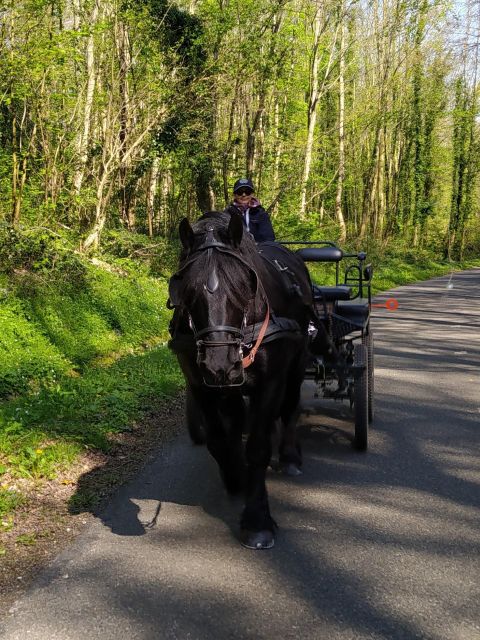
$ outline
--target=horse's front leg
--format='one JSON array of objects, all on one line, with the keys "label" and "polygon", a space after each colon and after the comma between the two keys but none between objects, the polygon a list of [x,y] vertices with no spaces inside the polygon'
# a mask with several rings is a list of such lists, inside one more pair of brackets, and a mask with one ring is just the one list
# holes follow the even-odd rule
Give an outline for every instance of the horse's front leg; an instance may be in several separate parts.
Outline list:
[{"label": "horse's front leg", "polygon": [[207,394],[202,397],[202,409],[205,419],[207,448],[218,464],[221,477],[228,493],[234,495],[242,492],[245,486],[245,463],[242,444],[242,434],[245,418],[244,398],[239,394],[227,393],[223,395],[215,395]]},{"label": "horse's front leg", "polygon": [[247,473],[247,480],[245,505],[241,520],[241,542],[245,547],[253,549],[264,549],[273,547],[276,524],[270,514],[266,482],[266,470],[270,462],[272,451],[271,434],[274,422],[273,405],[263,403],[259,408],[254,401],[252,408],[251,432],[246,445]]}]

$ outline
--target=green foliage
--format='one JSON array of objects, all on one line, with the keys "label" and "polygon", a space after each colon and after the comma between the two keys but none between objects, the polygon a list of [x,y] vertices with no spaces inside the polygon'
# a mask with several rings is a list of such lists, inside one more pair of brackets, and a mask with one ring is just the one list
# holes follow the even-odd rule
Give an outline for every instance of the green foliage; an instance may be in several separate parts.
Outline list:
[{"label": "green foliage", "polygon": [[16,393],[25,393],[32,385],[47,384],[55,382],[59,376],[66,374],[71,366],[68,360],[56,346],[49,341],[28,313],[28,303],[23,302],[11,295],[7,295],[1,302],[0,311],[0,398]]},{"label": "green foliage", "polygon": [[[0,476],[25,478],[35,481],[54,478],[60,471],[68,467],[85,447],[109,450],[111,433],[129,430],[132,422],[145,412],[152,411],[162,400],[178,391],[183,382],[175,358],[162,343],[167,337],[167,326],[170,314],[165,307],[167,292],[165,281],[145,276],[141,269],[129,276],[110,271],[107,263],[102,267],[86,265],[83,289],[63,288],[54,277],[47,281],[37,278],[32,289],[13,288],[17,281],[3,274],[0,285],[5,286],[0,311],[0,393],[4,399],[0,407]],[[0,505],[8,513],[20,504],[21,496],[11,492],[1,492]]]},{"label": "green foliage", "polygon": [[88,288],[74,297],[66,296],[56,290],[39,295],[38,290],[36,296],[29,301],[32,314],[37,324],[52,343],[75,365],[80,366],[94,358],[104,355],[121,346],[121,340],[112,323],[98,307],[98,300],[90,297]]},{"label": "green foliage", "polygon": [[54,477],[59,471],[69,465],[84,447],[108,450],[110,446],[109,436],[113,433],[129,430],[133,420],[138,418],[140,414],[151,411],[165,398],[177,392],[184,382],[174,358],[166,347],[158,347],[125,357],[106,365],[89,367],[81,377],[64,378],[54,385],[42,387],[40,391],[23,396],[3,404],[0,410],[0,458],[10,475],[37,479]]},{"label": "green foliage", "polygon": [[80,285],[86,270],[83,261],[72,250],[65,239],[49,229],[32,227],[22,229],[4,225],[0,227],[0,272],[11,274],[17,272],[23,273],[27,272],[44,276],[61,278],[64,283],[73,283]]},{"label": "green foliage", "polygon": [[[13,511],[19,506],[24,503],[25,499],[21,494],[14,490],[2,488],[0,488],[0,518],[4,519],[3,518]],[[9,524],[8,520],[1,523],[0,531],[7,529]]]},{"label": "green foliage", "polygon": [[131,232],[124,229],[113,229],[105,232],[102,238],[102,249],[104,253],[117,258],[130,258],[139,262],[145,255],[149,255],[152,245],[156,244],[157,240],[150,238],[144,234]]},{"label": "green foliage", "polygon": [[142,273],[142,266],[145,266],[145,273],[149,272],[156,277],[168,278],[177,267],[180,244],[178,240],[159,237],[152,238],[140,233],[134,233],[123,230],[108,230],[103,237],[102,248],[114,264],[134,274]]},{"label": "green foliage", "polygon": [[167,325],[170,312],[166,308],[165,303],[167,296],[167,283],[163,280],[155,280],[146,276],[140,276],[133,278],[121,278],[106,271],[96,270],[89,281],[90,290],[95,306],[103,317],[107,320],[110,326],[122,336],[122,343],[128,343],[132,346],[142,342],[147,342],[154,337],[166,339],[167,333]]},{"label": "green foliage", "polygon": [[156,248],[155,253],[150,261],[150,270],[152,275],[164,278],[169,278],[176,270],[178,266],[178,259],[180,252],[180,242],[174,238],[173,240],[160,242]]},{"label": "green foliage", "polygon": [[301,219],[292,207],[291,213],[285,214],[280,218],[275,218],[272,222],[275,228],[276,236],[279,240],[304,241],[320,241],[322,240],[335,242],[338,238],[339,233],[339,229],[336,223],[330,219],[322,219],[318,213],[312,214],[307,218]]},{"label": "green foliage", "polygon": [[52,271],[48,280],[35,279],[27,290],[15,281],[18,291],[4,290],[0,314],[0,398],[54,383],[73,369],[85,367],[91,361],[108,356],[111,352],[124,353],[142,344],[150,344],[166,339],[169,313],[166,308],[167,288],[164,279],[154,279],[142,274],[127,277],[89,266],[84,268],[82,289],[64,287],[63,274],[55,278]]},{"label": "green foliage", "polygon": [[43,478],[50,479],[54,478],[59,470],[71,464],[81,448],[78,444],[59,439],[55,442],[50,442],[45,433],[37,428],[24,428],[30,424],[33,417],[28,409],[22,406],[16,406],[14,413],[14,418],[7,419],[4,415],[0,414],[0,454],[2,458],[4,471],[8,471],[12,477],[22,477],[37,480]]},{"label": "green foliage", "polygon": [[140,4],[148,8],[154,24],[154,33],[162,38],[164,46],[172,48],[182,59],[184,63],[184,72],[197,74],[206,61],[206,54],[201,39],[203,31],[202,22],[197,16],[166,0],[141,0],[141,2],[129,3],[133,9]]},{"label": "green foliage", "polygon": [[22,534],[16,538],[16,543],[25,546],[33,546],[36,542],[36,534],[34,533],[24,533],[26,534]]}]

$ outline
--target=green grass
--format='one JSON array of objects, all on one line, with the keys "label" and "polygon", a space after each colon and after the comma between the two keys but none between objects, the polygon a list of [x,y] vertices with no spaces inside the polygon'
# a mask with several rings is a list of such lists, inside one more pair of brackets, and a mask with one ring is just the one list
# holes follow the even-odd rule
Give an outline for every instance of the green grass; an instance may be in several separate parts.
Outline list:
[{"label": "green grass", "polygon": [[144,270],[132,271],[126,276],[86,264],[78,285],[53,274],[51,278],[31,272],[18,276],[1,274],[0,289],[0,515],[10,515],[23,500],[20,490],[12,490],[16,478],[25,478],[34,482],[51,479],[70,466],[79,454],[87,448],[108,451],[112,434],[130,429],[133,423],[181,388],[183,380],[174,357],[165,345],[171,312],[166,309],[167,286],[165,279],[148,277]]},{"label": "green grass", "polygon": [[27,391],[32,380],[41,380],[46,383],[55,382],[58,377],[64,374],[71,368],[71,364],[59,348],[45,336],[33,322],[28,310],[29,305],[17,297],[9,295],[8,299],[1,300],[0,315],[0,398],[13,393],[22,393]]},{"label": "green grass", "polygon": [[150,278],[146,276],[124,277],[97,268],[89,267],[82,288],[65,292],[56,288],[40,290],[40,295],[32,295],[28,301],[29,315],[39,330],[75,366],[82,367],[91,360],[116,352],[125,352],[143,343],[147,343],[153,338],[166,338],[169,313],[165,306],[167,287],[165,280]]},{"label": "green grass", "polygon": [[0,488],[0,519],[3,519],[0,523],[0,532],[11,527],[11,521],[7,517],[10,512],[14,511],[14,509],[24,502],[24,498],[19,492],[12,489]]},{"label": "green grass", "polygon": [[0,409],[0,457],[4,473],[8,472],[10,476],[34,479],[52,478],[73,461],[78,453],[86,448],[93,448],[107,451],[110,446],[109,435],[130,429],[131,423],[143,413],[154,410],[158,403],[176,393],[182,385],[182,378],[174,358],[166,347],[160,346],[143,352],[126,356],[107,366],[89,366],[80,377],[65,378],[58,384],[44,387],[37,391],[3,403]]}]

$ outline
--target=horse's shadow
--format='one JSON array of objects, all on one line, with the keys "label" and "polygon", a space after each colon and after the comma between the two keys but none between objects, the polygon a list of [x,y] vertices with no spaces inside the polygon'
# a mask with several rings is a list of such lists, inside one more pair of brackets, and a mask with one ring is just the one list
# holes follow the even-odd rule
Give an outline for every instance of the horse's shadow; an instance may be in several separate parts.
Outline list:
[{"label": "horse's shadow", "polygon": [[[77,514],[88,510],[115,534],[121,536],[142,536],[161,525],[163,509],[167,503],[201,508],[206,514],[225,523],[236,536],[241,508],[241,498],[228,496],[222,485],[216,464],[209,454],[205,447],[191,444],[186,435],[181,435],[166,448],[153,454],[152,459],[137,476],[119,488],[107,502],[89,507],[82,496],[92,496],[93,489],[101,477],[108,477],[115,466],[114,461],[86,473],[79,479],[76,493],[71,502],[70,511]],[[182,469],[182,473],[178,474],[178,469]]]},{"label": "horse's shadow", "polygon": [[[117,536],[142,536],[155,529],[161,528],[165,505],[170,504],[200,508],[205,514],[224,523],[234,537],[238,537],[240,516],[243,505],[243,496],[229,496],[222,483],[217,465],[205,447],[192,444],[186,434],[182,434],[165,448],[152,453],[151,459],[138,475],[121,486],[107,501],[90,507],[84,496],[95,497],[93,493],[98,483],[114,474],[118,462],[112,461],[100,468],[96,468],[86,473],[79,479],[76,493],[71,501],[70,512],[77,514],[88,510]],[[299,430],[301,439],[309,440],[312,436],[324,445],[350,449],[352,435],[340,427],[320,424],[316,418],[315,425],[309,424],[308,412],[300,419]],[[276,432],[272,436],[274,453],[267,474],[267,482],[276,481],[295,482],[307,480],[303,475],[298,480],[281,475],[277,455],[280,434]]]}]

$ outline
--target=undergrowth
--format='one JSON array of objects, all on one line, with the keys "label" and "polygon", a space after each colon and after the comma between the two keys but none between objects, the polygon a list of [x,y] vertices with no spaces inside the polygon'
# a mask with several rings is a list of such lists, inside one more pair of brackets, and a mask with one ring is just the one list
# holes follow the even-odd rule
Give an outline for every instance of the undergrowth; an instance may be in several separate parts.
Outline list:
[{"label": "undergrowth", "polygon": [[168,335],[168,323],[171,312],[166,309],[167,286],[165,278],[150,277],[147,263],[137,264],[127,257],[109,261],[99,260],[94,263],[62,244],[57,235],[42,231],[38,237],[28,232],[0,230],[0,338],[0,518],[10,514],[25,500],[22,491],[25,485],[52,479],[71,465],[80,452],[90,449],[109,451],[113,434],[130,429],[143,413],[151,411],[180,388],[182,381],[175,359],[165,345]]}]

